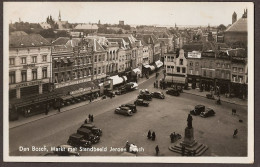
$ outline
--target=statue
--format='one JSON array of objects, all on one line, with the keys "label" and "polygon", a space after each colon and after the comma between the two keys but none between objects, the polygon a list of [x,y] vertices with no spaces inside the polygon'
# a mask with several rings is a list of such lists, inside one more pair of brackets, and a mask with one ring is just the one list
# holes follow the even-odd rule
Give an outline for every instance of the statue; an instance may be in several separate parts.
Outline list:
[{"label": "statue", "polygon": [[190,130],[192,127],[192,122],[193,118],[192,118],[191,114],[189,114],[187,120],[187,125]]}]

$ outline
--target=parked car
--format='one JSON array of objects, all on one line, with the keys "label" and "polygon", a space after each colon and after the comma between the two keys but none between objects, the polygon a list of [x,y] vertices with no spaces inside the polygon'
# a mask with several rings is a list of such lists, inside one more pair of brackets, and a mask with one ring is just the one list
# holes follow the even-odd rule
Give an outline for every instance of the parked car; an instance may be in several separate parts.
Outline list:
[{"label": "parked car", "polygon": [[203,105],[196,105],[194,109],[190,111],[190,114],[195,115],[200,115],[202,111],[203,113],[205,110],[205,106]]},{"label": "parked car", "polygon": [[166,91],[166,95],[167,94],[175,96],[179,96],[180,94],[180,92],[178,90],[174,89],[170,89]]},{"label": "parked car", "polygon": [[135,82],[130,82],[125,85],[127,90],[129,90],[129,91],[138,89],[138,84]]},{"label": "parked car", "polygon": [[137,99],[134,103],[135,105],[148,107],[149,105],[149,103],[144,101],[143,99]]},{"label": "parked car", "polygon": [[82,125],[81,128],[85,128],[91,130],[91,131],[94,135],[101,136],[102,134],[102,130],[96,127],[95,126],[95,125],[88,123],[86,125],[86,123]]},{"label": "parked car", "polygon": [[214,110],[210,108],[208,108],[203,112],[201,112],[200,116],[205,118],[206,117],[214,116],[215,114]]},{"label": "parked car", "polygon": [[56,155],[61,156],[79,156],[81,155],[77,152],[76,152],[74,147],[70,145],[59,145],[59,147],[58,145],[53,153]]},{"label": "parked car", "polygon": [[135,104],[131,104],[130,103],[126,104],[122,104],[121,107],[129,107],[133,113],[136,113],[137,111],[136,105]]},{"label": "parked car", "polygon": [[67,142],[69,145],[76,147],[83,147],[87,148],[92,146],[91,141],[88,141],[84,139],[84,136],[76,133],[75,133],[71,135],[70,136]]},{"label": "parked car", "polygon": [[77,131],[77,133],[83,135],[85,140],[92,141],[90,142],[94,144],[99,142],[100,138],[99,136],[94,135],[91,131],[91,130],[84,128],[79,128]]},{"label": "parked car", "polygon": [[146,93],[142,93],[144,94],[139,94],[137,98],[139,99],[143,99],[149,101],[153,100],[152,99],[152,95],[149,93],[150,94]]},{"label": "parked car", "polygon": [[161,92],[152,92],[151,94],[153,98],[165,99],[165,95]]},{"label": "parked car", "polygon": [[129,116],[132,116],[133,114],[133,113],[130,108],[126,107],[119,107],[115,109],[115,113],[118,114]]},{"label": "parked car", "polygon": [[109,97],[115,97],[115,93],[113,91],[109,90],[105,92],[105,95]]}]

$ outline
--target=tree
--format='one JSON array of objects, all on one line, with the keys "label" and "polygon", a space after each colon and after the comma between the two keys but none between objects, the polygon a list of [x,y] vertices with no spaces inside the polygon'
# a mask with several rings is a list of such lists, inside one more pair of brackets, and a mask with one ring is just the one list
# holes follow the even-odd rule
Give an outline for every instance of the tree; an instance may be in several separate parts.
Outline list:
[{"label": "tree", "polygon": [[222,24],[221,24],[216,28],[220,31],[222,31],[226,30],[226,26]]}]

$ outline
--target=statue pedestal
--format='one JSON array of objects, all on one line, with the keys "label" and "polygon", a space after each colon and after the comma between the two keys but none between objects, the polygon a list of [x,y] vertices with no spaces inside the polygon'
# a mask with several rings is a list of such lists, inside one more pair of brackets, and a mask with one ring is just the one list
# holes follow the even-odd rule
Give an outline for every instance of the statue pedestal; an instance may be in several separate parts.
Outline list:
[{"label": "statue pedestal", "polygon": [[185,133],[184,142],[183,140],[180,144],[186,147],[192,147],[197,144],[197,143],[194,138],[194,130],[195,129],[186,127],[185,129]]}]

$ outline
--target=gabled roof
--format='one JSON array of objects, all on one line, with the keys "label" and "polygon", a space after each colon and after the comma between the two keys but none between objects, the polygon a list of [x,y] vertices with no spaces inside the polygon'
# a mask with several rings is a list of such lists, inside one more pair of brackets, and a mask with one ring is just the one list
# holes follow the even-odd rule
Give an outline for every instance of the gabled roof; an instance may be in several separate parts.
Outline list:
[{"label": "gabled roof", "polygon": [[97,30],[98,28],[99,27],[95,24],[79,24],[73,29],[84,30]]},{"label": "gabled roof", "polygon": [[241,18],[238,20],[229,27],[225,32],[247,32],[247,18]]},{"label": "gabled roof", "polygon": [[14,35],[10,35],[9,38],[9,47],[28,47],[45,46],[49,46],[52,44],[49,42],[44,38],[41,35],[37,34],[31,34],[29,35],[18,35],[20,36]]},{"label": "gabled roof", "polygon": [[10,34],[15,36],[28,35],[28,34],[23,31],[13,31],[15,32],[11,32]]},{"label": "gabled roof", "polygon": [[58,38],[54,41],[51,43],[54,45],[63,45],[67,47],[74,47],[79,46],[80,41],[81,43],[81,38],[74,38],[70,39],[69,37],[60,37]]},{"label": "gabled roof", "polygon": [[93,51],[98,52],[102,52],[106,50],[102,47],[102,46],[98,41],[98,40],[93,37],[86,37],[86,41],[88,42],[88,47],[93,47]]},{"label": "gabled roof", "polygon": [[137,36],[138,38],[142,38],[145,43],[150,44],[154,44],[159,43],[159,42],[155,35],[153,34],[138,34]]}]

